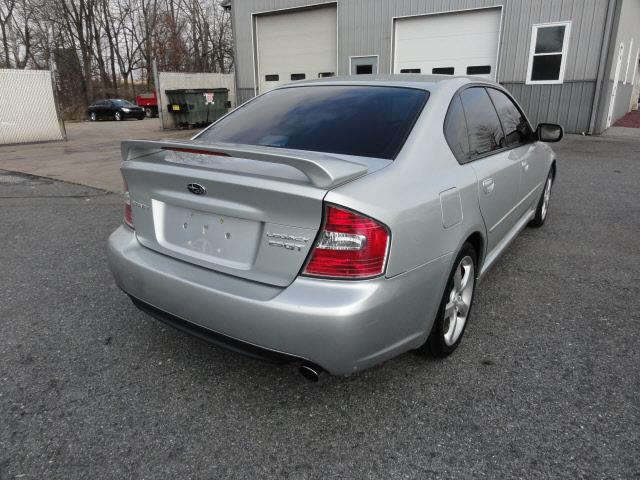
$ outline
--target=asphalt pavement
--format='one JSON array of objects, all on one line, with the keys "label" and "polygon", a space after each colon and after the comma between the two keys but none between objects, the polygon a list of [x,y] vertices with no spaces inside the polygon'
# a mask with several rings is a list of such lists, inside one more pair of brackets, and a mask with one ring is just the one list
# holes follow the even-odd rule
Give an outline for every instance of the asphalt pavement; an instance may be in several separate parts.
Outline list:
[{"label": "asphalt pavement", "polygon": [[436,360],[414,351],[349,378],[325,377],[317,384],[307,383],[292,367],[267,364],[212,346],[170,328],[137,311],[112,280],[106,263],[105,240],[121,221],[121,198],[116,194],[74,184],[0,171],[0,479],[262,479],[266,478],[321,479],[455,479],[547,478],[624,479],[640,478],[640,144],[635,138],[569,136],[557,146],[559,170],[546,226],[524,231],[479,287],[471,321],[461,347],[447,360]]}]

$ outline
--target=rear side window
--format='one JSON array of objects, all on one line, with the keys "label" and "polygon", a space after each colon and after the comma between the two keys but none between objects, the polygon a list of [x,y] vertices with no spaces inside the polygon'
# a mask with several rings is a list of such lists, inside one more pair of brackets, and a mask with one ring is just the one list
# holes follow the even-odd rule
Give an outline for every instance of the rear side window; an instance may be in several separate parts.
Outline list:
[{"label": "rear side window", "polygon": [[469,142],[465,117],[460,98],[457,94],[453,99],[451,103],[445,119],[444,128],[445,137],[454,155],[460,164],[465,163],[469,161]]},{"label": "rear side window", "polygon": [[530,142],[532,138],[532,130],[527,120],[511,99],[501,91],[490,88],[487,90],[491,98],[498,113],[505,134],[507,146],[515,146],[524,144]]},{"label": "rear side window", "polygon": [[212,143],[218,142],[268,146],[302,150],[392,159],[398,154],[428,98],[428,92],[420,89],[377,86],[305,86],[272,90],[239,108],[212,126],[196,139],[201,142]]},{"label": "rear side window", "polygon": [[487,154],[493,151],[498,150],[506,146],[503,131],[495,109],[485,89],[481,87],[473,87],[465,90],[460,94],[467,123],[470,153],[471,157],[475,157]]}]

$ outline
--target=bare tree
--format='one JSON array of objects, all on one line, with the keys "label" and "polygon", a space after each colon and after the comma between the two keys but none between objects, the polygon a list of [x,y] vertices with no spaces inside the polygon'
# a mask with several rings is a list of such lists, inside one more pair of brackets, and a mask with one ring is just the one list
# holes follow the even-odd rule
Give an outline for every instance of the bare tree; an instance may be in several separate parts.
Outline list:
[{"label": "bare tree", "polygon": [[0,32],[2,35],[2,41],[4,58],[3,65],[7,68],[11,68],[11,57],[10,38],[13,20],[13,14],[17,0],[7,0],[4,2],[0,3]]},{"label": "bare tree", "polygon": [[136,89],[150,89],[153,82],[151,63],[156,60],[160,69],[169,71],[202,72],[228,72],[233,66],[232,42],[229,13],[221,9],[220,0],[0,0],[0,31],[2,46],[0,54],[0,66],[10,68],[54,68],[58,72],[62,106],[68,106],[69,115],[81,114],[89,103],[99,96],[135,96]]}]

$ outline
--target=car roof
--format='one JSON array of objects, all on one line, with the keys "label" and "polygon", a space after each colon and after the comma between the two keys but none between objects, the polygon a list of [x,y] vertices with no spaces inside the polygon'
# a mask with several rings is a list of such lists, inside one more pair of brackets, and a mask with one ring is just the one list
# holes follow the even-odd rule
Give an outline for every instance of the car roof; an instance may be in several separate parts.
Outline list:
[{"label": "car roof", "polygon": [[490,84],[498,86],[496,82],[482,77],[441,75],[411,74],[379,74],[377,75],[363,75],[343,76],[297,81],[283,85],[277,88],[284,88],[296,86],[329,85],[374,85],[399,86],[417,88],[433,91],[445,85],[450,86],[454,85],[461,86],[470,83],[481,83]]}]

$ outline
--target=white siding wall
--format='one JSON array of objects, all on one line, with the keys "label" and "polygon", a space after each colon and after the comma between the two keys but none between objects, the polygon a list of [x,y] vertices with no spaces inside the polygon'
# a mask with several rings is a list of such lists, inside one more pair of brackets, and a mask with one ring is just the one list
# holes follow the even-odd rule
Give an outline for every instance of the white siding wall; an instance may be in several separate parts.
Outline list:
[{"label": "white siding wall", "polygon": [[0,69],[0,144],[24,143],[57,140],[64,140],[63,126],[57,113],[50,71]]}]

